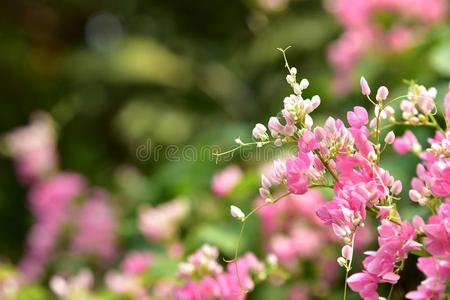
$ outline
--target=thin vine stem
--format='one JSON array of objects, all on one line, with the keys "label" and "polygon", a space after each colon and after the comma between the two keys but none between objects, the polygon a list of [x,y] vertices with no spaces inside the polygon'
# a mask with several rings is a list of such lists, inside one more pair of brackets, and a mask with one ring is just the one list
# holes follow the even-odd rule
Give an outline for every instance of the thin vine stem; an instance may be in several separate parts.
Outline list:
[{"label": "thin vine stem", "polygon": [[391,284],[391,285],[387,299],[388,300],[390,300],[391,296],[392,296],[395,284]]},{"label": "thin vine stem", "polygon": [[353,233],[351,248],[352,246],[352,253],[351,258],[349,261],[348,267],[347,265],[346,268],[345,283],[344,288],[344,294],[343,299],[346,300],[347,298],[348,283],[347,282],[349,273],[352,267],[354,247],[354,242],[356,234],[356,230],[354,234]]}]

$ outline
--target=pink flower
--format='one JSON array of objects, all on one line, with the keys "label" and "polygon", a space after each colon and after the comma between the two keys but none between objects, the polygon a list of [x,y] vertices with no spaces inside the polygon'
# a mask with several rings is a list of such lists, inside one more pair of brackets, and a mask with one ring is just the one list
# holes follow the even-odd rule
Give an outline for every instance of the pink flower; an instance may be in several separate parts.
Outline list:
[{"label": "pink flower", "polygon": [[443,260],[439,260],[433,257],[420,257],[417,264],[418,268],[425,274],[427,278],[418,286],[417,290],[407,293],[405,297],[412,300],[439,300],[444,299],[445,295],[446,285],[446,280],[450,279],[450,262]]},{"label": "pink flower", "polygon": [[381,86],[378,90],[376,96],[377,101],[381,102],[386,100],[388,96],[389,92],[387,88],[385,86]]},{"label": "pink flower", "polygon": [[208,274],[201,276],[199,280],[196,280],[188,278],[184,285],[174,289],[174,299],[181,300],[217,299],[230,300],[241,300],[245,299],[245,294],[244,290],[251,291],[254,287],[254,282],[251,275],[263,273],[264,271],[264,265],[256,259],[254,255],[250,253],[247,253],[235,262],[229,263],[227,267],[227,271],[214,274]]},{"label": "pink flower", "polygon": [[416,233],[412,225],[405,221],[400,225],[382,219],[382,224],[378,227],[379,237],[378,241],[380,248],[376,251],[372,251],[366,252],[367,256],[363,263],[364,267],[364,272],[353,274],[348,280],[348,284],[354,291],[358,292],[363,299],[378,299],[377,288],[378,283],[383,282],[394,284],[399,280],[400,276],[395,273],[395,265],[400,260],[405,260],[409,251],[420,249],[421,245],[414,240]]},{"label": "pink flower", "polygon": [[139,274],[144,272],[149,269],[154,260],[154,256],[152,253],[148,252],[141,251],[139,252],[132,252],[127,255],[122,263],[122,269],[125,273],[134,274]]},{"label": "pink flower", "polygon": [[302,134],[298,142],[299,150],[306,153],[311,151],[315,149],[316,145],[315,137],[313,133],[311,131],[307,130]]},{"label": "pink flower", "polygon": [[71,248],[74,253],[80,253],[94,255],[106,259],[111,259],[117,254],[117,247],[116,226],[117,221],[111,208],[108,203],[109,197],[105,191],[98,189],[93,191],[88,199],[81,207],[75,220],[75,234],[72,240]]},{"label": "pink flower", "polygon": [[224,197],[228,195],[238,183],[242,177],[242,172],[239,167],[235,165],[231,165],[214,175],[212,182],[212,189],[215,195],[220,197]]},{"label": "pink flower", "polygon": [[370,95],[371,91],[369,86],[365,78],[363,76],[360,78],[360,82],[361,90],[362,94],[366,96]]},{"label": "pink flower", "polygon": [[33,280],[40,276],[46,263],[49,259],[57,240],[62,226],[66,220],[67,215],[73,199],[83,193],[86,187],[84,179],[79,175],[72,173],[62,173],[37,183],[33,186],[29,193],[28,198],[30,208],[35,219],[35,223],[32,228],[27,238],[27,251],[20,264],[22,271],[29,280]]},{"label": "pink flower", "polygon": [[447,199],[439,208],[437,215],[429,217],[429,223],[424,226],[424,230],[427,237],[425,242],[427,250],[433,255],[444,258],[450,258],[450,199]]},{"label": "pink flower", "polygon": [[353,127],[357,129],[359,129],[364,126],[368,123],[368,114],[365,108],[359,106],[355,106],[353,110],[347,113],[347,119],[349,124]]},{"label": "pink flower", "polygon": [[298,157],[290,158],[286,163],[286,172],[287,180],[289,187],[289,189],[292,193],[300,195],[306,193],[308,189],[308,180],[305,174],[307,173],[311,166],[311,161],[308,155],[300,151]]},{"label": "pink flower", "polygon": [[350,288],[354,291],[360,294],[361,298],[365,300],[378,300],[378,295],[377,290],[379,279],[375,275],[365,272],[363,273],[356,273],[350,276],[347,281]]},{"label": "pink flower", "polygon": [[408,130],[406,131],[405,131],[404,135],[395,139],[393,146],[394,150],[401,155],[403,155],[412,150],[414,150],[417,145],[419,145],[417,139],[413,133],[409,130]]},{"label": "pink flower", "polygon": [[157,241],[168,240],[174,237],[178,229],[179,224],[183,218],[187,215],[189,208],[185,200],[180,198],[164,203],[156,207],[147,207],[145,206],[140,209],[139,215],[138,226],[140,230],[145,236],[151,240]]},{"label": "pink flower", "polygon": [[[344,28],[343,34],[335,41],[328,46],[328,59],[334,70],[334,86],[337,92],[344,94],[348,92],[351,86],[352,73],[362,58],[369,53],[374,53],[390,54],[413,46],[434,23],[444,20],[448,13],[448,2],[444,0],[385,0],[381,1],[341,0],[326,1],[326,7]],[[376,15],[384,12],[393,16],[394,23],[388,27],[380,23]],[[404,18],[414,20],[414,24],[403,22]],[[363,90],[364,96],[368,93],[367,89]]]},{"label": "pink flower", "polygon": [[56,136],[53,121],[50,116],[44,113],[37,113],[33,115],[30,125],[16,129],[6,136],[6,141],[8,150],[15,160],[18,176],[26,183],[31,183],[38,179],[51,175],[51,172],[56,170],[58,165],[58,157],[56,151]]},{"label": "pink flower", "polygon": [[430,169],[430,174],[432,177],[430,185],[432,192],[438,196],[443,197],[450,196],[450,159],[441,159],[431,165]]}]

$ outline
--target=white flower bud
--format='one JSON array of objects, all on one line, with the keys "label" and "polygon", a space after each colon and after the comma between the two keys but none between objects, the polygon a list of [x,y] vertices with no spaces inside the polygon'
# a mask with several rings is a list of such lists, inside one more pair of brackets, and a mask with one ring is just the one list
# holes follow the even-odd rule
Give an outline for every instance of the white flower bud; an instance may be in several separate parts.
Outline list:
[{"label": "white flower bud", "polygon": [[372,151],[368,153],[368,158],[373,161],[376,161],[377,159],[377,154],[373,151]]},{"label": "white flower bud", "polygon": [[235,141],[237,144],[242,145],[244,144],[240,138],[236,138]]},{"label": "white flower bud", "polygon": [[312,97],[311,100],[311,104],[313,108],[313,110],[317,108],[320,105],[321,101],[320,97],[317,95],[316,95]]},{"label": "white flower bud", "polygon": [[230,212],[232,216],[233,217],[237,219],[242,221],[245,217],[245,215],[239,207],[232,205],[230,207]]},{"label": "white flower bud", "polygon": [[294,92],[296,95],[300,95],[302,94],[302,90],[299,84],[297,83],[295,83],[293,87]]},{"label": "white flower bud", "polygon": [[309,115],[305,115],[305,125],[307,128],[311,128],[313,125],[313,120]]},{"label": "white flower bud", "polygon": [[286,81],[291,85],[293,85],[295,82],[295,80],[293,76],[289,74],[289,75],[286,76]]},{"label": "white flower bud", "polygon": [[402,190],[402,184],[400,180],[396,180],[398,181],[395,181],[391,187],[390,191],[395,195],[401,194],[400,193]]},{"label": "white flower bud", "polygon": [[395,139],[395,135],[393,131],[389,131],[384,140],[386,144],[390,144],[394,143]]},{"label": "white flower bud", "polygon": [[291,67],[290,70],[290,74],[292,75],[296,75],[297,73],[297,69],[295,67]]},{"label": "white flower bud", "polygon": [[351,246],[347,245],[345,245],[342,249],[342,257],[343,257],[348,260],[351,260],[352,258],[353,252],[353,248]]},{"label": "white flower bud", "polygon": [[305,78],[300,81],[300,86],[301,90],[302,90],[306,89],[309,85],[309,81]]},{"label": "white flower bud", "polygon": [[267,129],[263,124],[257,123],[259,124],[256,124],[252,132],[252,136],[253,135],[255,139],[259,140],[263,140],[267,139],[267,133],[266,135]]},{"label": "white flower bud", "polygon": [[339,265],[339,266],[344,267],[346,264],[346,259],[342,257],[339,257],[337,260],[337,261]]}]

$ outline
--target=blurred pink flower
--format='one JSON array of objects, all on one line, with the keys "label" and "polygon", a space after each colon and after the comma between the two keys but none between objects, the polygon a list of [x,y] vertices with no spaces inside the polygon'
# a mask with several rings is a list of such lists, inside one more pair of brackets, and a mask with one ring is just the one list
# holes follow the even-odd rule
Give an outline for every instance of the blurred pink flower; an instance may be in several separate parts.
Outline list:
[{"label": "blurred pink flower", "polygon": [[139,274],[144,272],[147,271],[155,259],[154,255],[150,252],[140,251],[139,252],[135,251],[137,252],[132,252],[127,255],[122,263],[122,267],[123,272],[131,274]]},{"label": "blurred pink flower", "polygon": [[187,202],[184,199],[178,198],[162,204],[156,207],[142,207],[140,210],[138,224],[140,230],[145,236],[151,240],[158,241],[173,239],[179,228],[179,224],[188,213],[189,209]]},{"label": "blurred pink flower", "polygon": [[215,195],[219,197],[224,197],[228,195],[239,182],[242,177],[242,170],[236,165],[231,165],[215,174],[212,180],[212,190]]},{"label": "blurred pink flower", "polygon": [[50,173],[58,168],[58,156],[56,152],[56,135],[53,122],[50,116],[45,113],[36,113],[33,116],[29,125],[19,128],[14,130],[6,136],[6,143],[8,150],[15,161],[17,174],[24,183],[31,183],[36,180],[52,174]]},{"label": "blurred pink flower", "polygon": [[29,193],[28,200],[35,222],[27,238],[27,251],[20,264],[21,269],[27,279],[32,280],[40,276],[44,266],[49,259],[55,245],[62,226],[66,219],[72,200],[83,193],[86,187],[84,179],[79,175],[72,173],[62,173],[37,183],[33,186]]},{"label": "blurred pink flower", "polygon": [[[241,300],[245,299],[245,294],[244,290],[250,291],[254,289],[255,284],[252,276],[257,276],[264,273],[264,265],[258,261],[255,255],[251,253],[248,253],[238,259],[236,263],[234,262],[228,263],[226,271],[218,270],[212,273],[208,273],[204,275],[197,280],[193,278],[185,277],[186,281],[183,286],[179,287],[174,290],[174,297],[178,300],[216,299],[229,300]],[[191,262],[199,254],[203,256],[205,255],[204,251],[200,251],[190,257]],[[208,246],[207,252],[213,251],[217,251],[215,247]]]},{"label": "blurred pink flower", "polygon": [[109,198],[106,192],[100,189],[93,191],[88,199],[81,206],[74,221],[75,223],[75,233],[71,245],[72,251],[76,254],[85,254],[94,255],[106,259],[111,259],[117,254],[117,241],[116,234],[117,220],[108,202]]},{"label": "blurred pink flower", "polygon": [[[335,91],[341,94],[347,93],[351,87],[352,73],[363,56],[372,53],[390,53],[403,50],[410,47],[419,40],[430,26],[445,19],[448,13],[448,0],[327,0],[324,5],[335,17],[344,29],[343,34],[328,47],[328,59],[334,70],[334,85]],[[377,18],[381,14],[390,16],[394,23],[389,28],[378,23]]]}]

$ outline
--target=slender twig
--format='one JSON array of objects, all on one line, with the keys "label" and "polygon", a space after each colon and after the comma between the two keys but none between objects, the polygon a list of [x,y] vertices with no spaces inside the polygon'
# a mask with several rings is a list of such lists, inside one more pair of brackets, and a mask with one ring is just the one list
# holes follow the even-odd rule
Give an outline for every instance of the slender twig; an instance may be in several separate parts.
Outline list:
[{"label": "slender twig", "polygon": [[285,63],[285,67],[289,70],[289,74],[290,72],[291,74],[290,69],[286,55],[286,51],[290,48],[292,47],[290,46],[286,47],[285,49],[279,48],[276,49],[279,50],[281,52],[282,52]]}]

